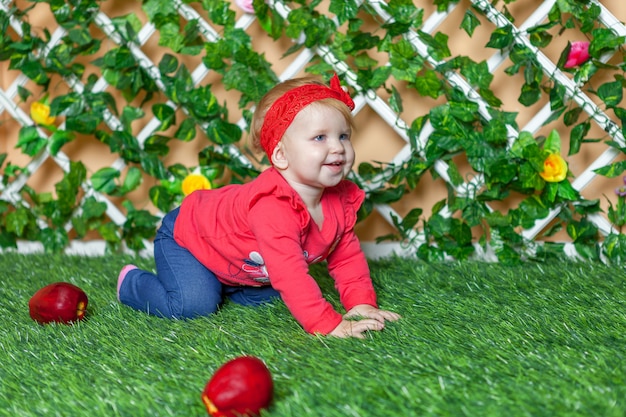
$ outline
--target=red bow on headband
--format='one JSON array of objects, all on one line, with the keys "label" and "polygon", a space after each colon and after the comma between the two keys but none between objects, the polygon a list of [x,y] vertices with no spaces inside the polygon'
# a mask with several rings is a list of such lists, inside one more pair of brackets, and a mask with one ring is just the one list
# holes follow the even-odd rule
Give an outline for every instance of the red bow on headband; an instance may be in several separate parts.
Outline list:
[{"label": "red bow on headband", "polygon": [[342,89],[337,74],[334,74],[330,81],[330,86],[315,84],[307,84],[288,91],[275,101],[266,113],[260,135],[260,143],[264,150],[270,160],[274,149],[282,138],[285,132],[296,116],[303,108],[316,101],[329,98],[335,99],[341,101],[352,111],[355,106],[353,100],[347,92]]}]

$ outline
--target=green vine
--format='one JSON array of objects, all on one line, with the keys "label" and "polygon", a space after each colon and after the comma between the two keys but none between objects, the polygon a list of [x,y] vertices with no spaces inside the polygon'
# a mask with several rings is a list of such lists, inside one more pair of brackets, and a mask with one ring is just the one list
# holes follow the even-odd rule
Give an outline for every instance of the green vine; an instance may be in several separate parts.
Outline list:
[{"label": "green vine", "polygon": [[[478,248],[492,251],[502,263],[563,256],[564,243],[538,244],[521,232],[558,210],[553,223],[538,237],[548,237],[565,229],[580,256],[617,262],[626,259],[626,241],[620,230],[626,222],[623,193],[610,202],[607,216],[617,230],[604,237],[589,217],[601,212],[600,200],[586,200],[572,185],[565,157],[575,155],[588,143],[603,142],[619,154],[626,153],[624,122],[626,111],[622,103],[625,78],[624,37],[598,23],[602,8],[592,0],[562,0],[555,2],[546,20],[520,34],[507,7],[516,0],[489,2],[477,0],[465,12],[460,28],[471,37],[484,20],[498,21],[485,47],[507,54],[510,64],[505,74],[524,80],[517,101],[526,108],[548,98],[552,114],[545,124],[557,123],[571,128],[570,138],[561,138],[554,130],[547,138],[519,130],[516,113],[502,109],[502,101],[491,89],[493,77],[486,62],[450,54],[448,34],[424,32],[424,11],[409,0],[380,2],[331,0],[326,13],[319,0],[284,3],[254,0],[255,18],[271,39],[290,38],[294,41],[285,56],[310,47],[319,53],[306,70],[327,77],[333,70],[352,81],[353,93],[367,94],[382,89],[389,93],[388,106],[402,117],[404,112],[403,97],[396,87],[400,82],[423,98],[444,100],[404,126],[413,153],[401,164],[366,162],[356,168],[353,179],[368,191],[360,218],[368,217],[375,205],[395,203],[416,188],[426,173],[447,179],[448,197],[436,203],[427,219],[419,206],[402,217],[391,215],[398,233],[378,238],[415,246],[417,255],[425,260],[468,259]],[[242,142],[245,127],[232,120],[227,107],[213,94],[211,85],[198,85],[186,58],[197,58],[207,70],[219,74],[224,88],[238,92],[238,106],[249,123],[252,107],[279,79],[244,29],[237,26],[236,5],[220,0],[187,1],[143,0],[141,9],[159,33],[159,46],[168,50],[154,66],[139,58],[142,23],[135,13],[105,20],[97,0],[50,0],[33,2],[30,8],[0,10],[0,59],[29,78],[37,88],[18,87],[20,106],[36,123],[24,120],[16,146],[33,160],[47,153],[59,161],[65,161],[64,146],[86,137],[96,139],[120,158],[118,164],[89,173],[80,160],[64,163],[64,178],[55,185],[55,193],[37,192],[24,183],[30,167],[13,164],[7,154],[0,154],[2,181],[0,205],[0,248],[15,247],[18,239],[41,241],[47,251],[62,251],[72,240],[95,236],[105,240],[112,252],[125,246],[138,251],[154,236],[160,215],[132,203],[128,195],[149,182],[149,199],[161,214],[183,201],[185,180],[191,175],[202,175],[204,187],[245,182],[255,177],[264,161],[248,162]],[[167,165],[167,155],[176,143],[209,143],[198,152],[196,166]],[[46,3],[63,32],[59,41],[45,28],[32,28],[28,16],[37,3]],[[552,73],[547,71],[540,54],[555,38],[584,35],[585,39],[571,39]],[[557,76],[556,68],[583,93],[598,100],[597,113],[585,112],[570,84]],[[609,179],[623,174],[626,162],[617,161],[594,170]],[[109,217],[108,204],[99,194],[118,199],[126,221]],[[605,114],[615,118],[606,120],[604,138],[589,138],[591,125]],[[589,58],[569,67],[575,41],[582,41]],[[491,209],[490,202],[507,202],[513,195],[521,202],[505,212]],[[147,138],[137,134],[145,123],[154,118],[159,125]],[[469,179],[454,162],[462,155],[474,172]],[[442,12],[457,5],[458,0],[435,0],[433,4]],[[116,46],[105,51],[97,30],[115,41]],[[364,26],[367,19],[379,23],[373,33]],[[125,101],[121,108],[111,92],[114,88]],[[63,81],[72,86],[69,92],[58,87]],[[347,65],[338,72],[337,61]],[[382,62],[373,52],[386,56]]]}]

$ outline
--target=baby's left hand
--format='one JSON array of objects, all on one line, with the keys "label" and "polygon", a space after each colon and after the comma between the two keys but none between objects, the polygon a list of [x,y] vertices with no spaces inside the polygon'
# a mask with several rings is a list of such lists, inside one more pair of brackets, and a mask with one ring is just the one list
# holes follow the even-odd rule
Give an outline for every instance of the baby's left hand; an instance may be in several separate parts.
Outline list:
[{"label": "baby's left hand", "polygon": [[401,318],[401,316],[394,312],[379,309],[370,305],[364,304],[360,304],[362,305],[357,305],[352,308],[343,316],[345,319],[352,318],[360,318],[358,317],[374,319],[382,323],[384,323],[386,319],[388,321],[395,321]]}]

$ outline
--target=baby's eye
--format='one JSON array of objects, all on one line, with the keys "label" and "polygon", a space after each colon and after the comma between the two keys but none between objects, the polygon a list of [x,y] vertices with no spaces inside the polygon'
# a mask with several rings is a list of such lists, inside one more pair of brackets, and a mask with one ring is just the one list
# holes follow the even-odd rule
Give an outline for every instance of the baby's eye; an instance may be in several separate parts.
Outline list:
[{"label": "baby's eye", "polygon": [[317,141],[322,141],[326,138],[325,137],[324,135],[318,135],[314,137],[314,140]]},{"label": "baby's eye", "polygon": [[344,141],[346,140],[350,140],[350,135],[348,134],[344,134],[340,135],[340,140]]}]

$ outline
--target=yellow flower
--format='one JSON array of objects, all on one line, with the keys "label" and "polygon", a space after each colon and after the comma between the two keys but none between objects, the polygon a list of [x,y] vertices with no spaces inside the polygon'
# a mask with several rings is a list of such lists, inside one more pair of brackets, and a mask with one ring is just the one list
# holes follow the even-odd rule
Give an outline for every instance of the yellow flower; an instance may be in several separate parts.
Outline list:
[{"label": "yellow flower", "polygon": [[55,121],[56,118],[54,116],[50,116],[50,108],[48,104],[38,101],[32,103],[30,110],[31,117],[36,124],[41,125],[52,125]]},{"label": "yellow flower", "polygon": [[566,162],[560,155],[556,154],[551,154],[544,160],[544,166],[543,171],[539,174],[545,181],[550,182],[559,182],[566,178],[568,170],[568,167]]},{"label": "yellow flower", "polygon": [[197,190],[208,190],[212,188],[211,182],[204,176],[200,174],[190,173],[192,174],[187,175],[182,182],[182,193],[186,196]]}]

